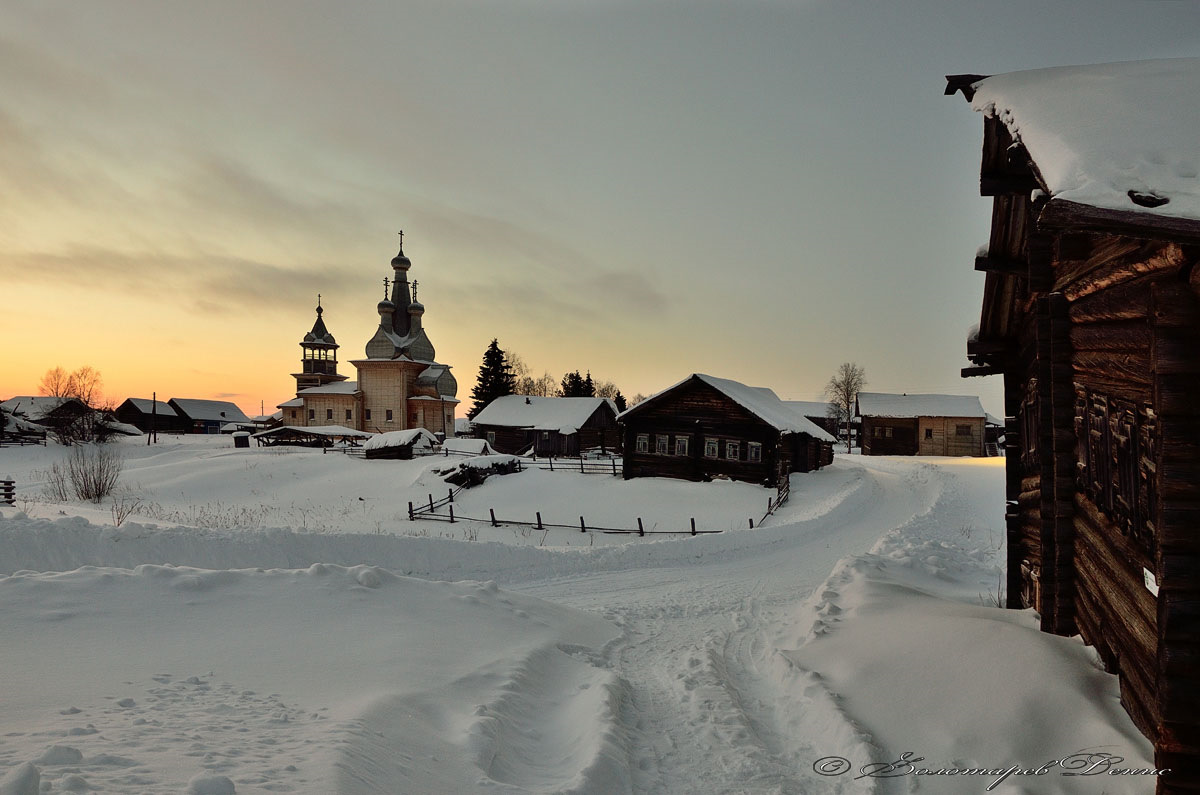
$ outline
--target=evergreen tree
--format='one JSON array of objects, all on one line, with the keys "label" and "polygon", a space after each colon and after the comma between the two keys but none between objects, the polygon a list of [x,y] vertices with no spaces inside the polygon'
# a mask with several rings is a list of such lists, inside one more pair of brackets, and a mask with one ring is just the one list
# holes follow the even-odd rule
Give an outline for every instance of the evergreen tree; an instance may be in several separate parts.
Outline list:
[{"label": "evergreen tree", "polygon": [[559,397],[579,397],[584,396],[585,384],[584,380],[581,374],[577,370],[564,374],[559,391]]},{"label": "evergreen tree", "polygon": [[582,388],[582,394],[579,396],[586,397],[595,397],[595,386],[589,370],[583,383]]},{"label": "evergreen tree", "polygon": [[471,391],[473,406],[467,417],[472,419],[491,402],[499,397],[515,393],[515,381],[511,368],[507,362],[503,350],[498,347],[498,341],[494,338],[485,351],[476,384]]},{"label": "evergreen tree", "polygon": [[618,390],[612,399],[617,408],[618,413],[623,412],[627,409],[627,401],[620,391]]}]

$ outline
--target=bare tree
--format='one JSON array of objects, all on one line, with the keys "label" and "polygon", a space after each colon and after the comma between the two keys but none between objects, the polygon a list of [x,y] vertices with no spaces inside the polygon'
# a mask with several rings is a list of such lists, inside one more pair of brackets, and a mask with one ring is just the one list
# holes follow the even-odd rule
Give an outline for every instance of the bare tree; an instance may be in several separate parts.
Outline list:
[{"label": "bare tree", "polygon": [[854,363],[847,362],[840,365],[825,387],[825,394],[835,408],[836,416],[845,420],[847,453],[851,452],[850,419],[853,415],[857,395],[866,384],[864,368]]},{"label": "bare tree", "polygon": [[103,406],[101,390],[102,378],[100,372],[87,365],[69,373],[59,366],[47,371],[40,382],[39,389],[44,396],[78,400],[83,406],[78,410],[70,406],[65,406],[54,424],[54,434],[59,442],[68,445],[78,442],[107,441],[111,436],[111,430],[103,421],[103,412],[112,410],[111,406]]}]

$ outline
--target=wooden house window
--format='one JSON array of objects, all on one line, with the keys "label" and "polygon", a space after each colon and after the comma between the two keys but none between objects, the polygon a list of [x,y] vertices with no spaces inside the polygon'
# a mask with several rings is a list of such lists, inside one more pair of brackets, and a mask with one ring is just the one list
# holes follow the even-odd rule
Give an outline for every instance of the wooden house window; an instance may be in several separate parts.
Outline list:
[{"label": "wooden house window", "polygon": [[929,440],[933,439],[933,428],[924,428],[924,439]]},{"label": "wooden house window", "polygon": [[541,439],[544,441],[548,441],[550,437],[550,433],[548,431],[545,431],[541,432]]},{"label": "wooden house window", "polygon": [[956,427],[956,436],[965,436],[969,437],[972,436],[972,430],[970,424],[957,424]]},{"label": "wooden house window", "polygon": [[669,451],[669,437],[666,435],[660,434],[656,436],[656,453],[660,455],[667,455]]},{"label": "wooden house window", "polygon": [[486,440],[489,445],[494,445],[496,440],[496,434],[493,430],[486,433]]},{"label": "wooden house window", "polygon": [[636,452],[641,453],[649,453],[649,434],[638,434],[636,438]]},{"label": "wooden house window", "polygon": [[748,460],[752,462],[760,462],[762,459],[762,447],[761,443],[750,442],[747,447],[748,453]]},{"label": "wooden house window", "polygon": [[688,456],[689,443],[690,437],[684,436],[680,436],[675,438],[675,455],[680,456]]},{"label": "wooden house window", "polygon": [[726,459],[737,460],[740,458],[740,443],[735,441],[726,441]]},{"label": "wooden house window", "polygon": [[719,454],[719,444],[717,439],[705,439],[705,452],[704,454],[706,458],[717,458]]}]

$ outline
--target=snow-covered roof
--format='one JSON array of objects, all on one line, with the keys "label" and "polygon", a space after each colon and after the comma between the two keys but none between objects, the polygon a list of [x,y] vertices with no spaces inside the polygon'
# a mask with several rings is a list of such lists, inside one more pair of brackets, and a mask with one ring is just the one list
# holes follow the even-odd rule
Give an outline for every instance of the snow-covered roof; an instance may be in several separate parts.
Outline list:
[{"label": "snow-covered roof", "polygon": [[463,438],[447,438],[443,443],[443,448],[451,453],[469,454],[478,455],[494,455],[498,454],[496,450],[489,445],[485,439]]},{"label": "snow-covered roof", "polygon": [[153,399],[135,398],[128,398],[126,401],[138,410],[147,415],[156,414],[160,416],[178,416],[174,408],[167,403],[162,401],[154,401]]},{"label": "snow-covered roof", "polygon": [[[973,84],[972,108],[1001,119],[1017,141],[1024,145],[1054,198],[1105,209],[1200,220],[1200,138],[1197,134],[1197,119],[1200,114],[1200,58],[1185,58],[1037,69],[987,77]],[[1158,207],[1141,206],[1132,201],[1130,192],[1170,200]]]},{"label": "snow-covered roof", "polygon": [[143,435],[143,431],[135,426],[112,419],[106,419],[99,422],[111,432],[127,436],[138,436]]},{"label": "snow-covered roof", "polygon": [[303,407],[304,403],[303,398],[297,397],[277,405],[277,408],[283,409],[284,408],[296,408]]},{"label": "snow-covered roof", "polygon": [[623,413],[622,417],[630,413],[692,379],[696,379],[717,390],[767,424],[782,432],[805,433],[818,440],[834,442],[834,437],[780,400],[774,391],[765,387],[753,387],[732,380],[696,373],[661,391]]},{"label": "snow-covered roof", "polygon": [[429,448],[437,444],[437,438],[430,432],[423,428],[410,429],[386,432],[374,436],[362,445],[365,450],[369,450],[386,448],[412,446],[418,448]]},{"label": "snow-covered roof", "polygon": [[377,435],[369,432],[365,432],[339,425],[325,425],[321,426],[282,426],[252,434],[256,438],[280,435],[285,435],[290,432],[320,436],[368,438]]},{"label": "snow-covered roof", "polygon": [[188,418],[193,420],[231,422],[249,422],[249,418],[234,404],[227,401],[171,398],[171,403]]},{"label": "snow-covered roof", "polygon": [[986,418],[978,396],[947,395],[939,394],[901,394],[858,392],[858,415],[863,416],[872,416],[902,418],[929,417],[937,417]]},{"label": "snow-covered roof", "polygon": [[806,417],[828,417],[830,406],[830,401],[783,401],[784,405]]},{"label": "snow-covered roof", "polygon": [[81,402],[74,398],[39,396],[17,396],[0,403],[0,407],[12,414],[20,415],[31,421],[37,422],[45,418],[65,403],[76,402],[83,406]]},{"label": "snow-covered roof", "polygon": [[610,399],[594,397],[551,397],[508,395],[494,400],[472,419],[476,426],[482,425],[554,431],[570,435],[583,425],[601,405],[607,404],[616,413],[615,405]]},{"label": "snow-covered roof", "polygon": [[299,391],[297,396],[332,394],[338,394],[351,395],[358,391],[358,381],[343,381],[341,382],[332,382],[320,386],[307,388]]}]

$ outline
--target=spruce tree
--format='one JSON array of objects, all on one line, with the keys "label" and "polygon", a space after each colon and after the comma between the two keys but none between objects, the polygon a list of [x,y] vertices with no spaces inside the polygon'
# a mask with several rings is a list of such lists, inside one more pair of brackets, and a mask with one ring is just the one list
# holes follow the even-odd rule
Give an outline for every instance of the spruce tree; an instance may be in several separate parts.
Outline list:
[{"label": "spruce tree", "polygon": [[583,397],[595,397],[595,390],[594,383],[589,370],[583,383],[580,396]]},{"label": "spruce tree", "polygon": [[515,379],[510,367],[505,358],[504,351],[498,347],[498,340],[494,338],[484,353],[476,384],[471,391],[473,406],[467,417],[472,419],[490,403],[497,398],[515,393]]},{"label": "spruce tree", "polygon": [[585,381],[577,369],[576,371],[567,373],[563,376],[559,392],[559,397],[579,397],[584,396]]},{"label": "spruce tree", "polygon": [[618,389],[612,399],[617,408],[618,413],[623,412],[627,409],[627,403],[626,399]]}]

